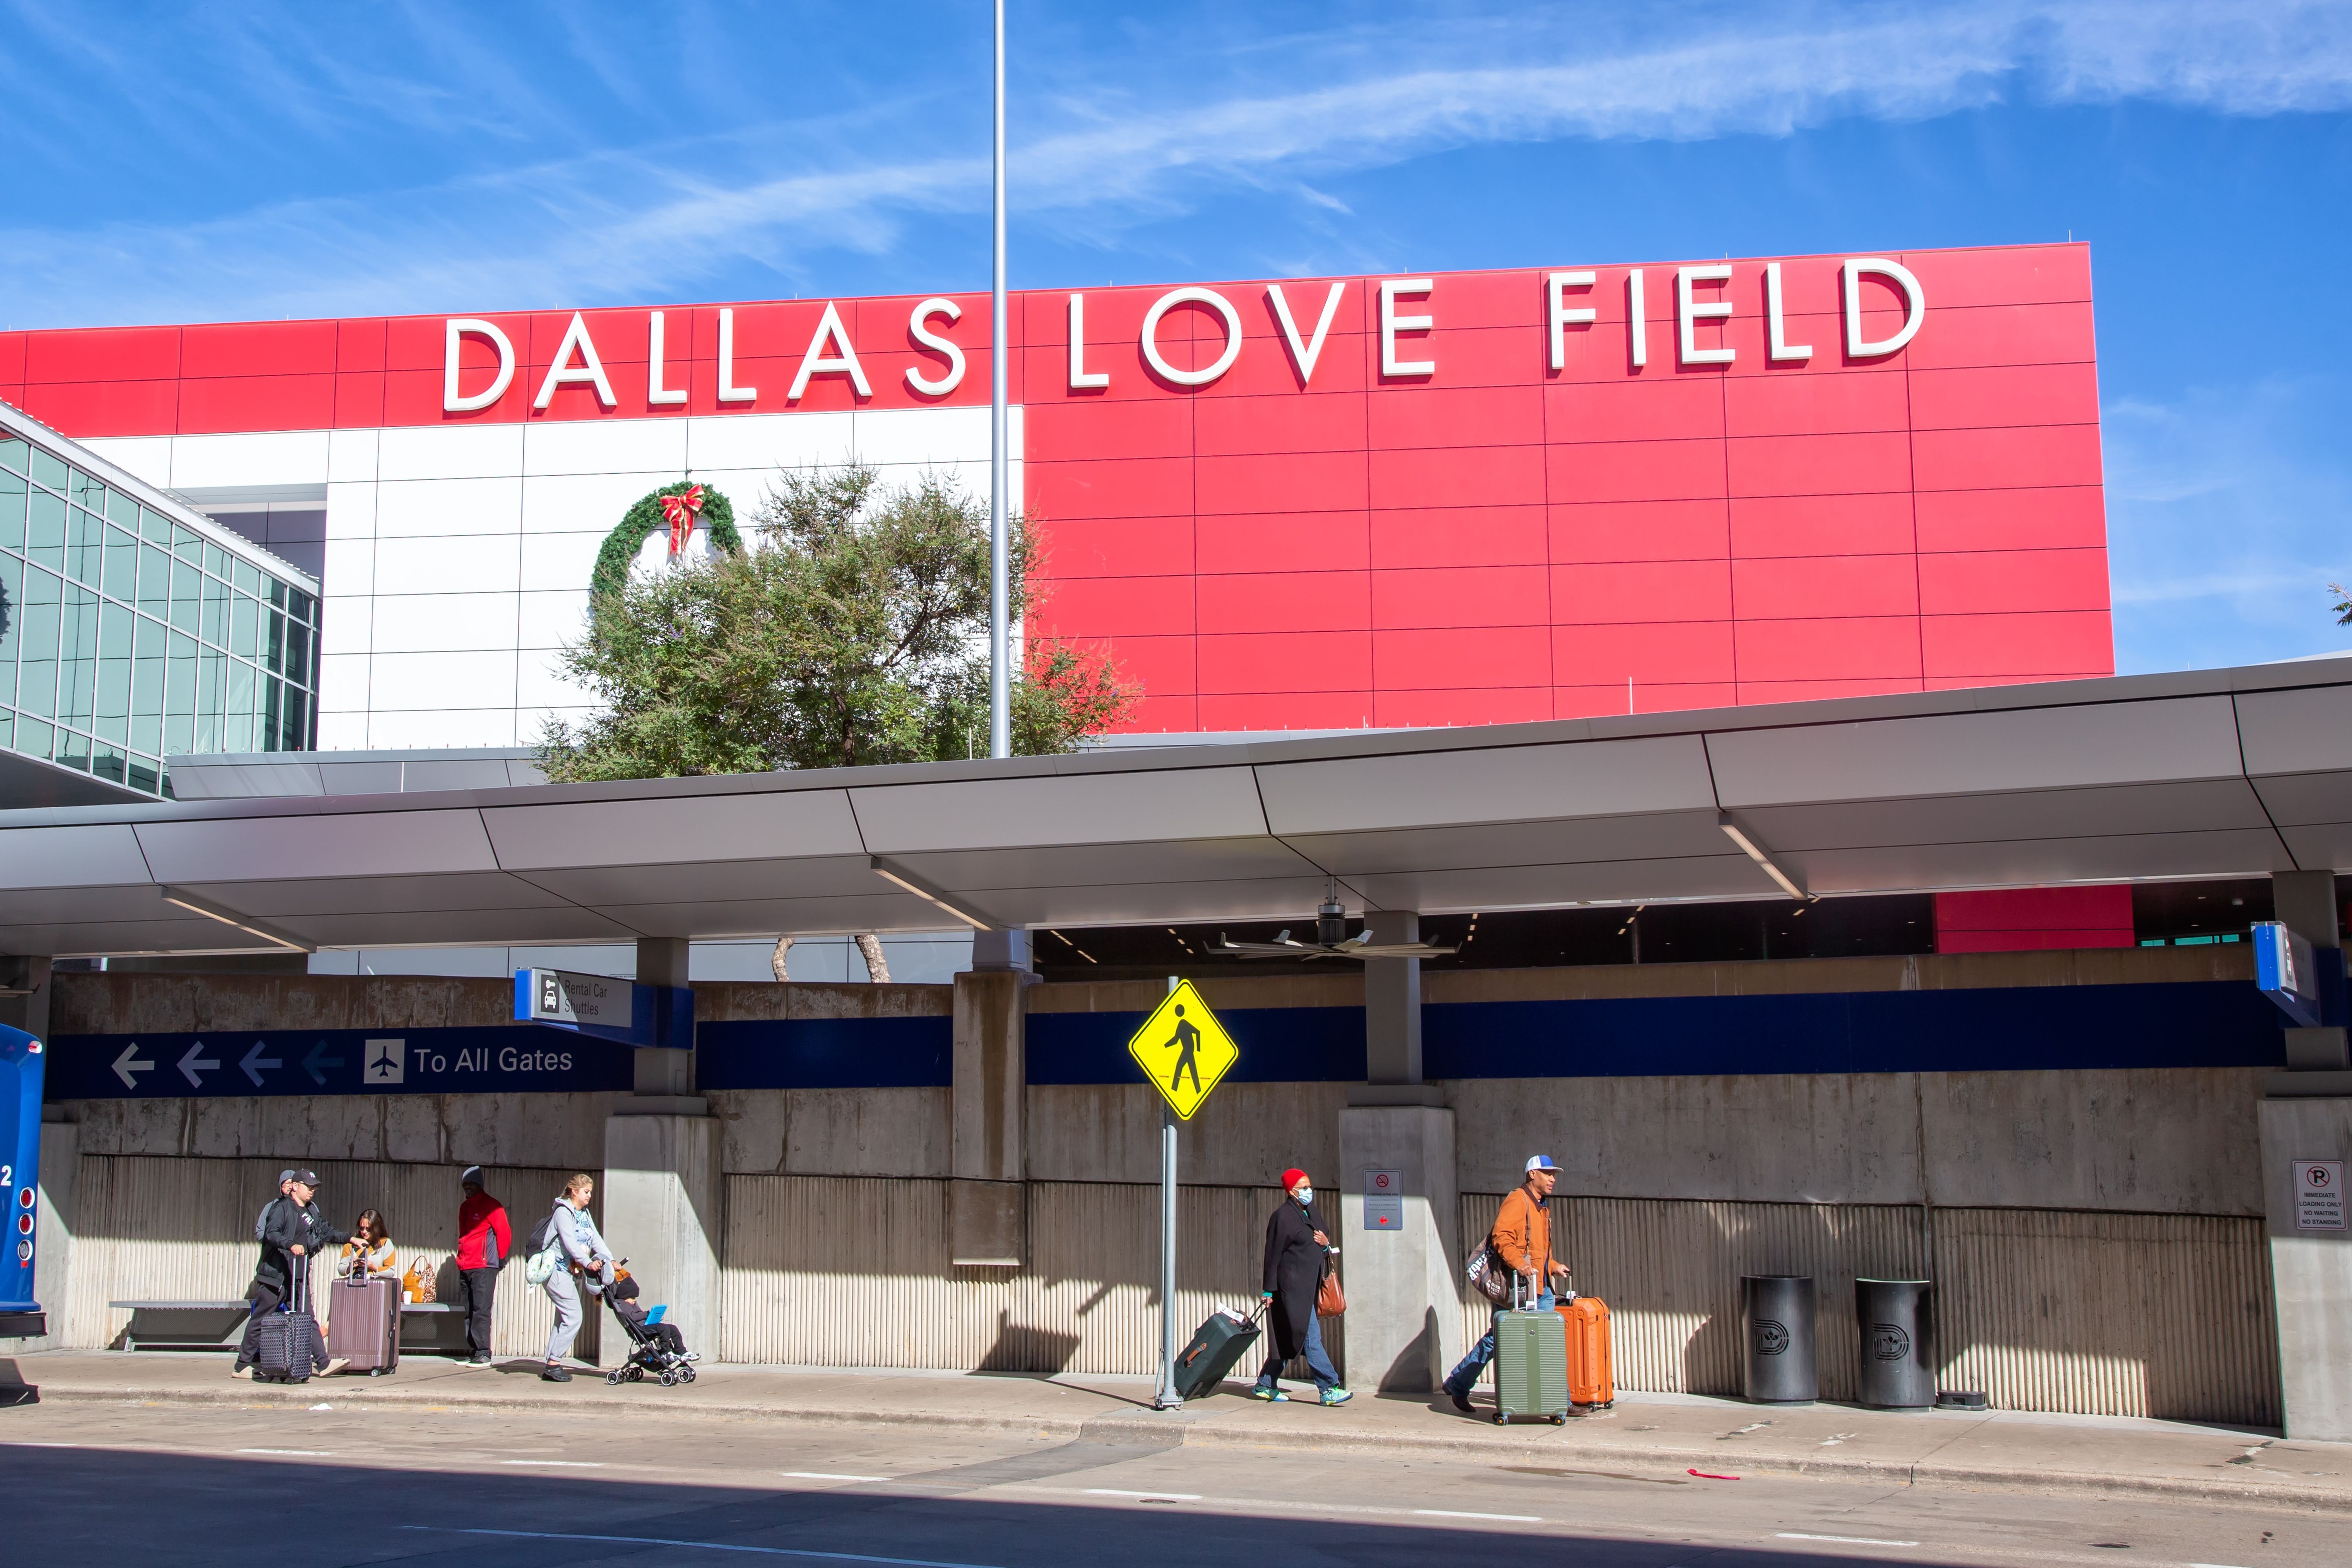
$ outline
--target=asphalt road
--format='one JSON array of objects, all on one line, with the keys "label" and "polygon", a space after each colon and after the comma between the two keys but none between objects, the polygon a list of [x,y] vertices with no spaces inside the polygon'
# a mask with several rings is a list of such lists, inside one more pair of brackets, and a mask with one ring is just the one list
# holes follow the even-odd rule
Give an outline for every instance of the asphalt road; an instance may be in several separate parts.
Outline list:
[{"label": "asphalt road", "polygon": [[1279,1449],[1242,1451],[815,1428],[751,1420],[644,1415],[597,1420],[502,1412],[341,1410],[325,1387],[316,1409],[51,1404],[0,1412],[0,1559],[8,1568],[390,1563],[516,1567],[613,1562],[643,1568],[776,1563],[920,1564],[929,1568],[1071,1568],[1089,1563],[1259,1565],[1472,1563],[1496,1568],[1801,1568],[1820,1563],[2336,1568],[2352,1559],[2352,1519],[2303,1512],[2135,1499],[2080,1500],[1805,1480],[1712,1480],[1685,1474],[1375,1458]]}]

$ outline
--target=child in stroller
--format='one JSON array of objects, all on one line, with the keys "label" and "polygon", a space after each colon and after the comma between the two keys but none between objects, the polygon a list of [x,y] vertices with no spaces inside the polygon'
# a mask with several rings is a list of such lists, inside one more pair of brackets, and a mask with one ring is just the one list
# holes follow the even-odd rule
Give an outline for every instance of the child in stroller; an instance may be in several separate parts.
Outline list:
[{"label": "child in stroller", "polygon": [[639,1286],[625,1269],[619,1269],[615,1283],[604,1291],[606,1303],[631,1340],[634,1347],[625,1363],[607,1373],[606,1380],[612,1385],[642,1380],[650,1371],[664,1387],[695,1381],[698,1354],[687,1350],[680,1330],[674,1324],[653,1320],[638,1301]]}]

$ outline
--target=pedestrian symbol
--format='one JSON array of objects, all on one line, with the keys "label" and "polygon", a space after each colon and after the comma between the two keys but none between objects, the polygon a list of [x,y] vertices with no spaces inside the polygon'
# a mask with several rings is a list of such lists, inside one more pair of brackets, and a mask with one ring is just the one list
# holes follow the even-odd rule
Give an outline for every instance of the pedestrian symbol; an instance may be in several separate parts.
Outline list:
[{"label": "pedestrian symbol", "polygon": [[1129,1052],[1157,1089],[1180,1118],[1189,1120],[1239,1058],[1238,1047],[1189,981],[1181,982],[1129,1042]]}]

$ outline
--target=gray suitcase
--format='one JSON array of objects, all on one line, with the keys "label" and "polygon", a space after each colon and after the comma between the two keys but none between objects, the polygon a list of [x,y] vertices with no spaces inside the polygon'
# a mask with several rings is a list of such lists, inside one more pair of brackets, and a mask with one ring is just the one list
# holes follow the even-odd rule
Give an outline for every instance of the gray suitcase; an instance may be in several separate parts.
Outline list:
[{"label": "gray suitcase", "polygon": [[1556,1310],[1519,1310],[1520,1286],[1515,1274],[1512,1308],[1496,1314],[1496,1424],[1517,1418],[1540,1418],[1565,1425],[1571,1410],[1568,1377],[1568,1352],[1565,1321]]},{"label": "gray suitcase", "polygon": [[289,1299],[278,1310],[264,1314],[256,1326],[256,1359],[254,1373],[256,1381],[300,1384],[307,1381],[324,1362],[323,1341],[310,1306],[309,1291],[309,1258],[293,1258]]}]

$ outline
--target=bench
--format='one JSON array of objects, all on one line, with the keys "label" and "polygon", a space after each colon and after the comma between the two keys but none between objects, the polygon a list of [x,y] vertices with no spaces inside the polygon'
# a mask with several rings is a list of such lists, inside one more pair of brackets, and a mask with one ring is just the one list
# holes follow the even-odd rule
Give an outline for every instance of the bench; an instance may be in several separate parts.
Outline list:
[{"label": "bench", "polygon": [[[144,1348],[177,1350],[235,1350],[239,1343],[250,1303],[241,1299],[230,1300],[112,1300],[109,1307],[132,1313],[123,1332],[121,1348],[127,1352]],[[403,1353],[466,1354],[467,1349],[462,1310],[448,1303],[402,1303],[401,1340]]]}]

